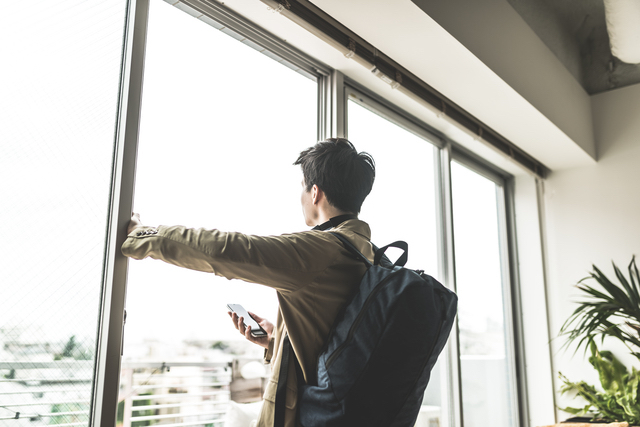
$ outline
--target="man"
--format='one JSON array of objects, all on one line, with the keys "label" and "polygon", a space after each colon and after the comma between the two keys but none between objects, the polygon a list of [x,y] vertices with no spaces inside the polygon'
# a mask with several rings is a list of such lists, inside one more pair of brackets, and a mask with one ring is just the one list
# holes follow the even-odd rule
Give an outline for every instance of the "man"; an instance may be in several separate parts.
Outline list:
[{"label": "man", "polygon": [[[190,229],[180,226],[160,226],[156,228],[143,226],[135,213],[129,226],[129,235],[122,248],[123,254],[136,259],[150,257],[190,269],[212,273],[230,279],[239,279],[268,286],[276,290],[279,302],[279,311],[275,326],[266,320],[255,316],[258,321],[268,333],[268,338],[255,339],[235,315],[233,319],[236,326],[250,340],[265,347],[265,361],[273,365],[272,374],[264,395],[265,402],[258,421],[258,427],[274,426],[275,399],[283,354],[283,338],[288,334],[292,349],[300,364],[304,383],[315,384],[318,357],[338,313],[356,290],[366,267],[361,261],[356,260],[337,238],[326,231],[338,232],[343,235],[371,260],[374,254],[370,239],[370,226],[356,218],[364,200],[370,192],[375,178],[375,165],[372,157],[366,153],[359,153],[349,141],[340,138],[323,141],[302,152],[294,164],[301,166],[303,173],[301,203],[306,225],[315,227],[309,231],[278,236],[253,236],[216,230]],[[296,426],[297,392],[298,380],[294,363],[289,363],[287,377],[284,422],[286,427]]]}]

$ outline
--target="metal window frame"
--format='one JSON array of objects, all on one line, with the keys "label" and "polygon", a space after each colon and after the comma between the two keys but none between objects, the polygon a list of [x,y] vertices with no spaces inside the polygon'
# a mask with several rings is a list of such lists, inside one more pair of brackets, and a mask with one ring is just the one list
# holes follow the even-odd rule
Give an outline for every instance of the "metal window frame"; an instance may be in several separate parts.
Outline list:
[{"label": "metal window frame", "polygon": [[[441,231],[439,242],[440,249],[439,254],[443,280],[445,285],[457,293],[457,287],[455,261],[455,245],[453,221],[452,200],[451,169],[452,145],[448,140],[444,147],[438,151],[436,170],[439,187],[438,214],[438,226]],[[458,320],[457,315],[452,329],[450,338],[444,350],[446,352],[445,363],[447,403],[446,414],[449,419],[444,423],[454,427],[463,427],[463,411],[461,373]]]},{"label": "metal window frame", "polygon": [[509,254],[509,268],[512,294],[511,295],[513,329],[514,333],[514,343],[516,378],[519,397],[518,401],[519,417],[520,426],[526,427],[530,427],[530,418],[528,402],[528,384],[526,372],[526,357],[524,341],[524,330],[521,289],[520,274],[518,267],[519,259],[515,215],[515,178],[508,178],[505,182],[504,195],[505,199],[504,203],[505,209],[506,235]]},{"label": "metal window frame", "polygon": [[331,70],[330,74],[320,76],[318,80],[318,140],[321,141],[331,137],[338,138],[346,138],[346,103],[344,83],[344,75],[340,72],[336,70]]},{"label": "metal window frame", "polygon": [[128,8],[121,76],[121,87],[118,110],[115,159],[113,168],[107,239],[106,260],[103,285],[101,315],[99,327],[96,372],[92,403],[91,426],[115,426],[116,420],[123,335],[126,291],[127,259],[120,253],[120,246],[125,239],[132,208],[142,89],[149,4],[149,0],[129,0]]}]

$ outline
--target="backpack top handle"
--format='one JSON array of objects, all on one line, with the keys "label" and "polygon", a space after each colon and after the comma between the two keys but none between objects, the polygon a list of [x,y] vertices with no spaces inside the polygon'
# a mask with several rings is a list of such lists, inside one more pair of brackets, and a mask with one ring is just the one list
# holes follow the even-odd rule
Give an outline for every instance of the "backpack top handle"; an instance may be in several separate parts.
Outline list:
[{"label": "backpack top handle", "polygon": [[396,241],[381,248],[376,251],[374,259],[374,265],[379,265],[381,260],[384,255],[385,251],[390,247],[394,247],[403,250],[403,254],[397,259],[393,265],[393,267],[403,267],[408,260],[408,244],[403,241]]}]

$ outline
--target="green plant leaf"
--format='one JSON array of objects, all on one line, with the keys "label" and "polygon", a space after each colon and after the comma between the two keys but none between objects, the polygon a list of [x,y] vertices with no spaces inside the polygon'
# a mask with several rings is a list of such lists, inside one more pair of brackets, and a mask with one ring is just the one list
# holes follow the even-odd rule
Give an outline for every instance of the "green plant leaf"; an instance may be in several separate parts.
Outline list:
[{"label": "green plant leaf", "polygon": [[588,405],[583,408],[573,408],[571,407],[559,408],[563,411],[577,416],[581,416],[586,415],[589,411],[591,405]]},{"label": "green plant leaf", "polygon": [[565,346],[576,343],[576,350],[584,348],[585,353],[590,350],[589,362],[597,370],[602,391],[582,381],[574,382],[560,374],[562,382],[561,393],[574,393],[588,403],[582,408],[567,407],[561,410],[577,415],[583,415],[589,412],[608,421],[625,421],[633,425],[640,425],[640,372],[632,366],[630,371],[608,350],[598,350],[597,339],[603,344],[605,337],[615,338],[625,344],[633,356],[640,360],[640,273],[633,257],[628,267],[629,278],[613,263],[617,283],[612,282],[594,265],[590,276],[578,282],[576,287],[582,294],[577,307],[562,326],[560,333],[566,337]]},{"label": "green plant leaf", "polygon": [[611,282],[595,265],[592,265],[594,271],[591,275],[611,296],[615,300],[621,303],[627,303],[628,299],[627,295],[616,285]]},{"label": "green plant leaf", "polygon": [[612,263],[613,265],[614,271],[618,280],[622,285],[629,299],[630,307],[632,310],[640,305],[640,296],[636,293],[637,289],[634,289],[629,283],[620,270],[616,265]]},{"label": "green plant leaf", "polygon": [[[579,281],[576,288],[589,298],[579,302],[577,307],[562,326],[560,334],[566,336],[564,347],[576,342],[576,351],[584,346],[592,339],[599,336],[601,340],[608,336],[618,339],[630,347],[631,352],[635,355],[633,347],[640,348],[640,274],[633,258],[629,266],[629,280],[625,277],[614,263],[614,270],[620,285],[613,284],[595,265],[589,277]],[[599,287],[594,286],[588,281],[594,281]]]}]

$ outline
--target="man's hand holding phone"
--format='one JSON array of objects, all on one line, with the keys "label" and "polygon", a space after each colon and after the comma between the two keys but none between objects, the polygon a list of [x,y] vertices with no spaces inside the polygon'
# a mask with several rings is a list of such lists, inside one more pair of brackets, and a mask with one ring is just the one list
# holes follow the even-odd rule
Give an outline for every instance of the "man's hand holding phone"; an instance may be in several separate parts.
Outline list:
[{"label": "man's hand holding phone", "polygon": [[269,342],[272,336],[274,328],[274,325],[266,319],[264,319],[257,315],[251,312],[248,313],[266,333],[266,335],[262,334],[257,336],[252,335],[252,327],[245,324],[245,319],[243,316],[239,316],[235,311],[228,311],[228,313],[231,318],[235,328],[248,340],[265,348],[268,348]]}]

